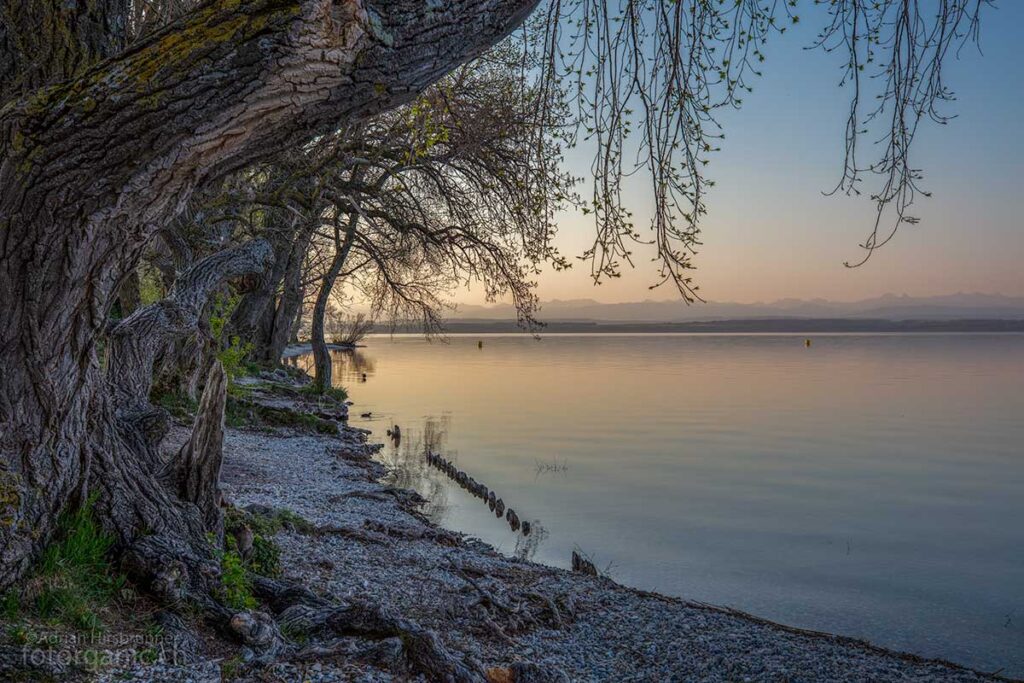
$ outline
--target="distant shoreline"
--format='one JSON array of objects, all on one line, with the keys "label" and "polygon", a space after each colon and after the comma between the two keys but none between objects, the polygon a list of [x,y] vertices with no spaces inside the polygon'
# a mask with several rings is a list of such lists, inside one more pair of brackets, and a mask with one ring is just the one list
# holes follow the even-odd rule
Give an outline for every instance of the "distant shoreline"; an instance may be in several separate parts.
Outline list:
[{"label": "distant shoreline", "polygon": [[[831,333],[941,333],[946,332],[987,333],[1024,332],[1024,319],[933,319],[894,320],[862,318],[753,318],[745,319],[675,322],[626,322],[583,320],[550,321],[537,332],[541,334],[564,333],[772,333],[795,334]],[[456,319],[447,321],[445,328],[448,333],[526,333],[513,320],[474,320]],[[379,325],[372,333],[419,333],[417,326],[400,326],[393,328]]]}]

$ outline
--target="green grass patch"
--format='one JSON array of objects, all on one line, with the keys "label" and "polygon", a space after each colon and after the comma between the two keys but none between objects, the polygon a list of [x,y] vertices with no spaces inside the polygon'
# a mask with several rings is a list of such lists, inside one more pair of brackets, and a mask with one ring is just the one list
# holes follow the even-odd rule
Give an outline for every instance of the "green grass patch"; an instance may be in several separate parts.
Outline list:
[{"label": "green grass patch", "polygon": [[347,391],[341,387],[325,387],[321,390],[315,382],[313,382],[302,387],[299,391],[304,396],[315,398],[325,396],[334,400],[340,403],[346,401],[348,397]]},{"label": "green grass patch", "polygon": [[162,392],[152,396],[151,400],[159,406],[165,409],[173,416],[180,419],[192,419],[198,409],[198,402],[190,397],[186,395],[175,392]]},{"label": "green grass patch", "polygon": [[126,578],[113,567],[108,555],[115,539],[100,527],[93,514],[90,504],[82,509],[62,515],[55,541],[46,548],[32,575],[20,587],[10,590],[0,601],[0,608],[7,619],[13,620],[23,616],[37,617],[56,625],[62,625],[84,630],[97,630],[103,627],[102,615],[119,597],[126,584]]},{"label": "green grass patch", "polygon": [[317,529],[314,524],[291,510],[283,509],[274,509],[266,514],[254,514],[242,509],[232,507],[226,510],[225,519],[225,530],[229,533],[234,533],[244,525],[248,525],[256,535],[270,536],[284,529],[290,530],[300,533],[312,533]]},{"label": "green grass patch", "polygon": [[237,550],[237,546],[233,536],[226,536],[227,550],[221,553],[221,585],[223,592],[224,602],[230,607],[241,610],[250,610],[255,608],[258,604],[252,593],[251,582],[244,562]]},{"label": "green grass patch", "polygon": [[334,435],[338,433],[337,424],[332,421],[323,419],[311,414],[282,408],[275,408],[259,404],[238,396],[228,395],[225,410],[225,423],[232,427],[251,427],[290,428],[307,432]]},{"label": "green grass patch", "polygon": [[234,536],[247,526],[253,533],[252,551],[242,564],[246,569],[257,574],[274,578],[281,576],[280,549],[271,537],[281,530],[286,529],[302,533],[313,533],[316,528],[314,524],[290,510],[280,509],[273,510],[265,514],[255,514],[234,507],[226,509],[225,520],[225,535],[228,548],[236,547]]}]

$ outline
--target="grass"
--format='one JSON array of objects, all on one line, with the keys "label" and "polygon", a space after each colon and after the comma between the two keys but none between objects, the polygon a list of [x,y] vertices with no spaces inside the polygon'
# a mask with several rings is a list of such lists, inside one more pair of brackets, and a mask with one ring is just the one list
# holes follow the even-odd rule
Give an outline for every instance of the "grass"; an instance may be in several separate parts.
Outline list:
[{"label": "grass", "polygon": [[34,572],[20,588],[12,589],[0,599],[0,609],[8,620],[15,620],[23,616],[37,617],[56,625],[62,625],[84,630],[100,630],[103,626],[102,613],[119,598],[126,584],[125,577],[114,569],[108,555],[115,538],[102,529],[95,519],[90,505],[61,517],[55,542],[46,548]]},{"label": "grass", "polygon": [[249,526],[255,535],[271,536],[284,528],[300,533],[313,533],[316,527],[313,523],[294,512],[286,509],[275,509],[271,514],[253,514],[241,509],[232,507],[226,510],[225,519],[225,530],[229,533],[233,533],[245,525]]},{"label": "grass", "polygon": [[152,397],[158,405],[166,410],[173,416],[180,419],[191,419],[195,414],[198,409],[198,402],[186,395],[175,392],[168,392],[156,394]]},{"label": "grass", "polygon": [[230,607],[241,610],[250,610],[255,608],[258,604],[252,593],[252,586],[244,561],[239,554],[233,536],[226,536],[227,550],[221,554],[221,584],[223,591],[224,603]]},{"label": "grass", "polygon": [[[239,563],[242,569],[264,576],[275,578],[281,576],[280,549],[271,537],[279,531],[286,529],[301,533],[313,533],[316,529],[314,524],[290,510],[278,509],[269,514],[253,514],[241,509],[230,507],[225,512],[225,535],[228,555],[233,552],[237,555],[235,536],[243,527],[248,526],[253,534],[252,550],[249,556]],[[230,560],[228,570],[235,571],[234,561]]]},{"label": "grass", "polygon": [[290,510],[279,509],[268,515],[256,515],[237,508],[227,508],[225,516],[225,534],[229,551],[234,547],[235,540],[234,535],[247,525],[253,534],[252,552],[242,563],[243,567],[249,571],[268,577],[275,578],[281,576],[280,549],[270,538],[283,528],[302,533],[312,533],[315,529],[315,525]]},{"label": "grass", "polygon": [[225,423],[232,427],[280,427],[297,429],[303,431],[323,434],[334,435],[338,433],[338,427],[334,422],[320,418],[312,414],[280,408],[274,408],[258,404],[239,397],[229,395],[225,409]]},{"label": "grass", "polygon": [[315,382],[313,382],[302,387],[299,391],[303,395],[314,398],[325,396],[342,403],[348,399],[347,391],[341,387],[325,387],[321,390]]}]

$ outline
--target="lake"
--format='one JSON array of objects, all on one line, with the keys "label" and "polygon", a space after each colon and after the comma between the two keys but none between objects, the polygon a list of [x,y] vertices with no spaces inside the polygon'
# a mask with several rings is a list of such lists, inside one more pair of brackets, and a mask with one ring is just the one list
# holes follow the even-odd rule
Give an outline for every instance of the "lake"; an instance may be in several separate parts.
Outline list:
[{"label": "lake", "polygon": [[[1024,677],[1024,335],[815,335],[809,348],[801,335],[631,335],[466,335],[431,344],[417,337],[369,337],[363,350],[335,355],[335,382],[350,391],[353,425],[371,428],[380,441],[391,424],[402,427],[401,443],[390,441],[379,457],[395,468],[395,482],[416,489],[431,500],[425,509],[439,524],[483,539],[503,552],[566,568],[575,549],[621,583],[741,610],[785,624],[859,637],[880,645]],[[423,459],[427,448],[441,454],[493,490],[534,528],[525,538]]]}]

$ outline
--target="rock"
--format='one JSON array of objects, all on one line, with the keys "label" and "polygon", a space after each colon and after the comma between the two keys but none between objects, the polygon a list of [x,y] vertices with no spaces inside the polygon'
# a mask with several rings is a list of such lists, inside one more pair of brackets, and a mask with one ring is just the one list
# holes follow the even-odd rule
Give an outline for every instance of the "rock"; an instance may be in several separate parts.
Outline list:
[{"label": "rock", "polygon": [[529,536],[531,532],[532,528],[531,524],[528,520],[524,520],[521,525],[523,536]]},{"label": "rock", "polygon": [[497,499],[495,503],[494,511],[499,519],[504,516],[505,509],[505,505],[502,499]]}]

